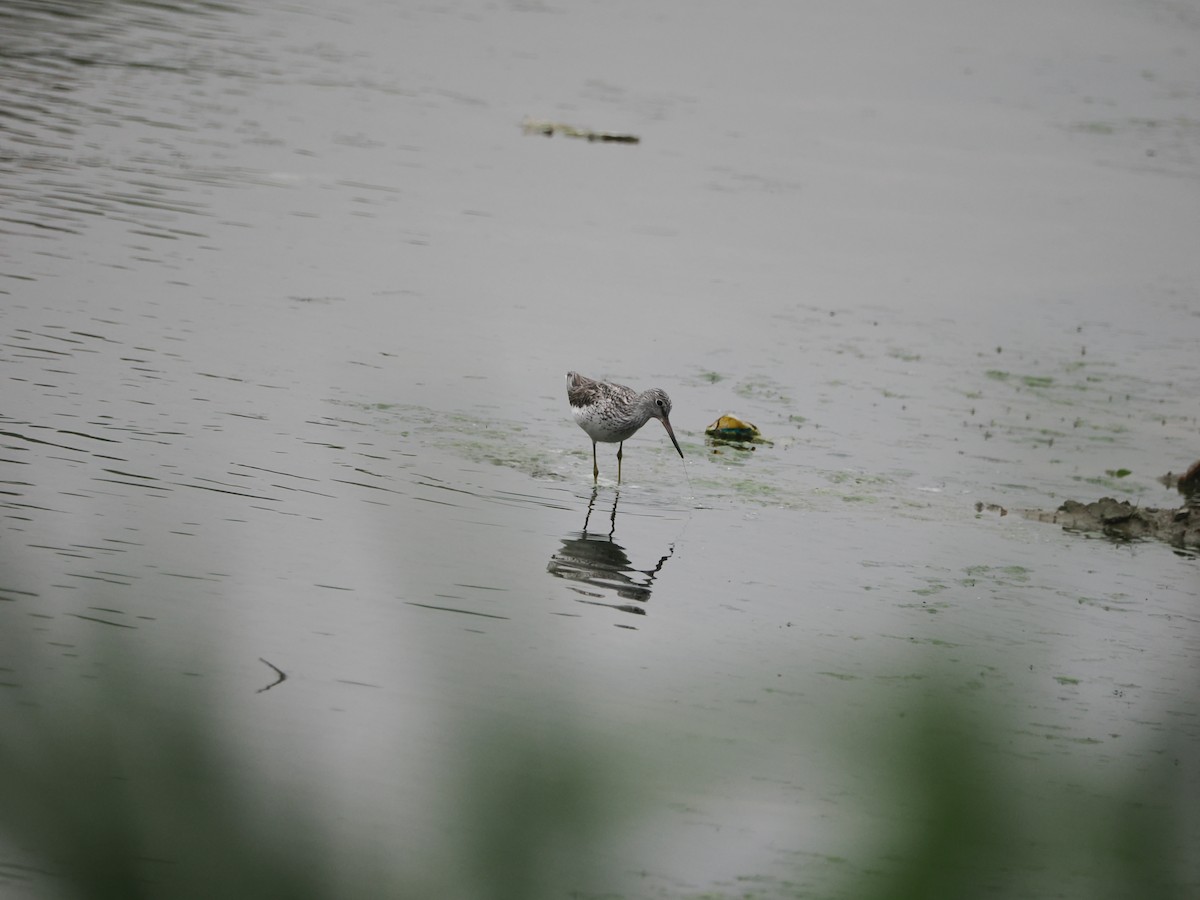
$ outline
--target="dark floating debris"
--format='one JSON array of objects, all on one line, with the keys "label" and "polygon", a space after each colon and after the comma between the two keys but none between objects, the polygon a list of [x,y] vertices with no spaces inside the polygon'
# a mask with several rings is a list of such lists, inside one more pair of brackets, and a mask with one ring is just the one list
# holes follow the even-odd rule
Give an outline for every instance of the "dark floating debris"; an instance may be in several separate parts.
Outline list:
[{"label": "dark floating debris", "polygon": [[1191,465],[1183,475],[1176,475],[1170,472],[1160,478],[1160,482],[1169,488],[1173,487],[1186,497],[1190,497],[1200,491],[1200,460]]},{"label": "dark floating debris", "polygon": [[640,144],[640,137],[636,135],[596,131],[580,128],[572,125],[544,120],[538,120],[527,117],[522,121],[522,128],[525,134],[543,135],[549,137],[557,133],[569,137],[585,139],[591,142],[608,142],[630,144]]},{"label": "dark floating debris", "polygon": [[277,676],[276,680],[266,686],[259,689],[256,693],[261,693],[267,691],[281,683],[287,679],[286,673],[270,662],[260,656],[259,661],[263,663],[273,670]]},{"label": "dark floating debris", "polygon": [[976,502],[975,507],[977,514],[981,514],[986,511],[989,512],[997,512],[1002,517],[1008,515],[1008,510],[1004,507],[997,504],[990,503]]}]

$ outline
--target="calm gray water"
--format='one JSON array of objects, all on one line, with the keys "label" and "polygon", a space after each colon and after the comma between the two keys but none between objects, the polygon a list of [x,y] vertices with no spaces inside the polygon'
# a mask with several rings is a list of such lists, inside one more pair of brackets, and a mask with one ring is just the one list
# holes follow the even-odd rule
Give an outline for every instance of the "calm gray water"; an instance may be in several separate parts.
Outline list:
[{"label": "calm gray water", "polygon": [[[1091,803],[1112,795],[1178,740],[1195,746],[1200,577],[1195,559],[1157,544],[1119,545],[976,509],[976,502],[1031,509],[1112,495],[1159,507],[1179,503],[1156,479],[1197,459],[1200,380],[1200,126],[1196,122],[1200,21],[1187,4],[1126,3],[1000,6],[766,3],[744,12],[719,4],[404,4],[354,0],[340,4],[10,3],[0,15],[0,462],[3,520],[0,626],[30,657],[6,667],[7,699],[28,706],[44,676],[89,683],[128,666],[147,688],[201,682],[236,755],[301,779],[349,844],[366,831],[405,862],[444,852],[459,730],[492,718],[606,734],[654,787],[643,815],[597,853],[596,868],[641,897],[743,892],[748,877],[764,897],[874,868],[864,835],[905,821],[843,749],[884,740],[869,729],[923,704],[939,671],[963,703],[997,717],[997,744],[1037,810],[1039,786],[1073,783]],[[569,369],[671,393],[685,465],[654,423],[627,444],[619,491],[612,447],[600,447],[601,484],[592,488],[589,441],[568,416],[563,375]],[[770,441],[750,451],[706,444],[703,427],[726,411],[755,422]],[[636,146],[523,135],[524,116],[641,136]],[[13,892],[52,894],[52,876],[29,875],[16,848],[4,868]],[[1092,893],[1104,875],[1082,871],[1065,887],[1031,881],[1030,894]],[[1198,885],[1194,816],[1179,834],[1185,884]],[[1177,797],[1200,786],[1193,754],[1175,771]],[[678,781],[663,772],[682,757],[705,771]]]}]

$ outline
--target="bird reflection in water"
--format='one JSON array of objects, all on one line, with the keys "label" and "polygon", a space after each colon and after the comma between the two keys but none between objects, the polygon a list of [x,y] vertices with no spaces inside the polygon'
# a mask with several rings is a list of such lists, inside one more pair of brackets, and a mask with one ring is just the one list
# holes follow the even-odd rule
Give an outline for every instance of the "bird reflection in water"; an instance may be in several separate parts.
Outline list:
[{"label": "bird reflection in water", "polygon": [[[573,583],[570,587],[580,595],[579,602],[605,606],[636,615],[646,615],[645,604],[649,601],[653,582],[674,549],[673,544],[652,569],[636,569],[622,546],[614,540],[619,493],[614,495],[608,535],[589,532],[588,527],[599,492],[593,488],[582,531],[576,535],[561,540],[562,546],[547,565],[549,573]],[[609,602],[613,596],[619,602]]]}]

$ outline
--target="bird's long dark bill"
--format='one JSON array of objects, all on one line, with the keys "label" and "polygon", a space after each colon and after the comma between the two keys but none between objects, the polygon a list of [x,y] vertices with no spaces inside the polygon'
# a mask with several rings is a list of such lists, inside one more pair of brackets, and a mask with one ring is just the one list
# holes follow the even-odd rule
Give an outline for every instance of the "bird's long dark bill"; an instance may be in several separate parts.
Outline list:
[{"label": "bird's long dark bill", "polygon": [[678,453],[683,458],[684,456],[673,431],[672,427],[667,419],[665,418],[660,420],[664,426]]}]

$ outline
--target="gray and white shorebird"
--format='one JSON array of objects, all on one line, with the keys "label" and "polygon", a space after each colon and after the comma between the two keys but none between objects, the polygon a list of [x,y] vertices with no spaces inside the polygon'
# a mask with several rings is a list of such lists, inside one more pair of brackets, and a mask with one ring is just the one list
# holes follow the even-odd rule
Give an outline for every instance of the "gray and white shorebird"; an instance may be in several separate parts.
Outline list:
[{"label": "gray and white shorebird", "polygon": [[628,439],[653,417],[662,423],[681,458],[683,454],[669,420],[672,404],[665,391],[655,388],[640,393],[628,386],[594,380],[574,371],[566,374],[568,398],[575,421],[593,441],[594,480],[598,481],[598,464],[596,458],[596,442],[618,443],[618,485],[621,479],[621,463],[623,455],[623,442]]}]

